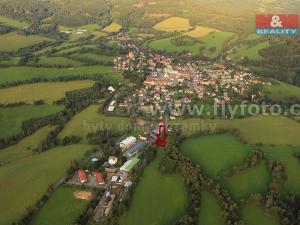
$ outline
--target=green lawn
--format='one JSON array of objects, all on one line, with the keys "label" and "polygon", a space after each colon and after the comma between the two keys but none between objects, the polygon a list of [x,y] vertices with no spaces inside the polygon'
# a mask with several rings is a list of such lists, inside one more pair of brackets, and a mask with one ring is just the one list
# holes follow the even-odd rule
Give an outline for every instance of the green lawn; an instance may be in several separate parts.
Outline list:
[{"label": "green lawn", "polygon": [[0,165],[5,165],[3,164],[11,163],[24,158],[32,156],[33,152],[33,150],[38,148],[43,140],[46,139],[46,138],[49,133],[53,128],[54,127],[48,126],[47,126],[40,129],[30,136],[26,137],[16,144],[12,146],[10,146],[4,149],[0,150]]},{"label": "green lawn", "polygon": [[[146,45],[147,46],[153,49],[170,52],[179,52],[188,51],[192,53],[193,55],[197,55],[201,54],[210,58],[214,58],[214,57],[218,56],[221,51],[226,40],[233,36],[233,33],[227,32],[215,32],[207,35],[203,37],[193,39],[197,41],[191,45],[187,45],[179,46],[174,45],[171,40],[175,38],[174,37],[155,40],[153,41],[147,42]],[[215,51],[210,51],[211,48],[216,48]],[[204,48],[203,49],[200,53],[200,48]]]},{"label": "green lawn", "polygon": [[22,81],[35,79],[40,78],[56,78],[60,77],[81,76],[87,76],[92,78],[96,75],[100,75],[111,74],[109,76],[112,80],[121,81],[122,77],[121,75],[112,71],[112,67],[108,66],[89,66],[85,67],[78,67],[66,69],[50,68],[46,68],[24,67],[16,67],[0,68],[0,84],[13,82],[18,81]]},{"label": "green lawn", "polygon": [[123,133],[126,132],[129,124],[129,118],[125,117],[121,117],[109,116],[103,114],[99,112],[101,105],[92,105],[80,113],[74,116],[69,123],[67,123],[63,131],[61,132],[60,137],[62,138],[66,136],[71,136],[73,135],[85,138],[88,133],[94,132],[98,130],[109,130],[121,132]]},{"label": "green lawn", "polygon": [[0,90],[0,103],[3,104],[18,102],[20,101],[28,103],[32,103],[36,100],[43,100],[49,104],[51,104],[55,101],[65,97],[65,93],[69,91],[82,89],[85,88],[92,87],[95,81],[85,80],[78,80],[80,81],[59,82],[55,82],[39,83],[29,84],[1,89]]},{"label": "green lawn", "polygon": [[198,225],[225,225],[221,215],[221,208],[217,199],[213,194],[207,191],[205,191],[201,193],[201,203],[199,219]]},{"label": "green lawn", "polygon": [[251,205],[246,205],[242,210],[242,215],[244,222],[245,225],[280,225],[280,224],[277,219],[269,215],[264,211],[263,207]]},{"label": "green lawn", "polygon": [[241,164],[245,161],[250,152],[247,146],[240,143],[236,138],[229,134],[220,134],[222,135],[211,136],[207,136],[195,138],[188,139],[182,143],[180,147],[181,151],[184,155],[188,157],[196,163],[199,164],[201,169],[209,176],[216,177],[221,174],[224,170],[228,170],[233,166]]},{"label": "green lawn", "polygon": [[267,97],[274,101],[285,101],[291,98],[295,98],[296,100],[300,101],[300,88],[296,86],[281,82],[277,81],[275,82],[279,83],[265,88],[265,92]]},{"label": "green lawn", "polygon": [[81,191],[76,188],[62,187],[57,190],[54,193],[46,204],[34,219],[30,225],[68,225],[73,224],[76,218],[86,207],[89,201],[84,200],[76,199],[73,194],[76,191]]},{"label": "green lawn", "polygon": [[254,144],[259,143],[268,144],[285,145],[292,144],[290,145],[300,146],[300,141],[299,137],[300,129],[300,124],[292,120],[282,116],[256,116],[258,117],[253,117],[242,119],[227,120],[221,119],[210,120],[208,119],[202,120],[204,119],[182,119],[171,122],[171,124],[178,125],[182,125],[183,132],[188,135],[192,134],[201,130],[207,130],[209,126],[220,128],[236,128],[240,129],[242,135],[249,143]]},{"label": "green lawn", "polygon": [[36,44],[43,41],[50,41],[51,39],[44,37],[36,35],[32,35],[28,36],[21,35],[15,32],[11,32],[11,33],[0,35],[0,51],[13,51]]},{"label": "green lawn", "polygon": [[71,145],[69,146],[56,148],[38,155],[34,155],[23,159],[18,160],[13,163],[0,167],[0,197],[1,201],[0,208],[1,213],[0,220],[0,224],[10,224],[14,221],[18,220],[25,212],[27,207],[34,204],[45,192],[49,184],[57,182],[65,173],[70,166],[70,162],[76,159],[81,159],[86,152],[92,147],[88,145]]},{"label": "green lawn", "polygon": [[266,163],[262,161],[262,163],[255,167],[241,172],[231,177],[226,178],[221,182],[226,189],[231,193],[235,200],[238,200],[242,198],[246,198],[255,193],[266,193],[268,189],[268,186],[271,180],[271,174],[267,167]]},{"label": "green lawn", "polygon": [[270,45],[269,41],[265,41],[265,42],[258,43],[258,44],[252,47],[244,46],[238,49],[230,55],[231,58],[236,59],[240,59],[246,57],[247,57],[250,59],[258,60],[263,58],[262,57],[259,52],[263,49],[269,47]]},{"label": "green lawn", "polygon": [[285,168],[285,173],[287,176],[287,180],[284,184],[283,190],[283,194],[294,193],[299,195],[300,193],[300,180],[299,178],[300,164],[299,160],[293,155],[296,152],[300,153],[300,149],[295,147],[295,148],[284,146],[276,146],[274,147],[267,147],[265,150],[269,159],[278,161],[282,162]]},{"label": "green lawn", "polygon": [[160,151],[156,159],[144,170],[143,176],[136,189],[132,198],[128,212],[120,218],[120,225],[167,225],[172,224],[185,213],[187,202],[187,198],[185,192],[182,178],[178,175],[162,176],[159,171],[159,163],[164,153]]},{"label": "green lawn", "polygon": [[14,135],[21,131],[21,126],[23,122],[32,118],[37,118],[45,116],[61,111],[64,107],[54,105],[50,105],[44,104],[46,105],[41,105],[37,106],[33,105],[25,105],[16,107],[8,108],[0,108],[0,138],[2,138]]},{"label": "green lawn", "polygon": [[0,16],[0,25],[3,25],[11,27],[17,29],[22,29],[27,26],[28,26],[28,24],[24,22],[20,22],[16,20],[9,18],[8,17]]}]

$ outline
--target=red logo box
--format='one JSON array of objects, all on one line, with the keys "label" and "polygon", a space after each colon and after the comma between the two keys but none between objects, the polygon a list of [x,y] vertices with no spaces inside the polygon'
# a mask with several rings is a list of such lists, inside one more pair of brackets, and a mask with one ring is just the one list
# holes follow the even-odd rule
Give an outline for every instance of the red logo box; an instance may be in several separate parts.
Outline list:
[{"label": "red logo box", "polygon": [[295,14],[287,14],[289,15],[281,14],[272,14],[264,15],[260,14],[262,15],[256,15],[256,27],[259,28],[273,28],[271,24],[272,23],[272,19],[274,16],[278,16],[279,17],[279,21],[282,22],[282,28],[293,28],[295,29],[299,27],[299,15]]}]

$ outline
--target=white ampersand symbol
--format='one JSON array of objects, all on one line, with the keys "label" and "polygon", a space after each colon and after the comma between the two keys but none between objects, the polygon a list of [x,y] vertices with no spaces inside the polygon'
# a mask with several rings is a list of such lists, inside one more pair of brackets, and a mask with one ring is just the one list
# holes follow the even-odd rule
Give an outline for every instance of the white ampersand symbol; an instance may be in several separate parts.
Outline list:
[{"label": "white ampersand symbol", "polygon": [[272,16],[271,26],[276,28],[277,27],[283,27],[282,22],[281,20],[280,22],[280,17],[276,15],[274,16]]}]

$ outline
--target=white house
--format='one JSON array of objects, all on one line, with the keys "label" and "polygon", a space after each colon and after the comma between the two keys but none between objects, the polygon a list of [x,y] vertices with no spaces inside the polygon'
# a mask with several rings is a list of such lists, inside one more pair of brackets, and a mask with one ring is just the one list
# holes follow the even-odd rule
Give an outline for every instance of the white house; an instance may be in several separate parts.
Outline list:
[{"label": "white house", "polygon": [[137,140],[135,137],[131,136],[129,137],[128,137],[124,140],[120,142],[120,147],[122,151],[124,151],[131,147]]}]

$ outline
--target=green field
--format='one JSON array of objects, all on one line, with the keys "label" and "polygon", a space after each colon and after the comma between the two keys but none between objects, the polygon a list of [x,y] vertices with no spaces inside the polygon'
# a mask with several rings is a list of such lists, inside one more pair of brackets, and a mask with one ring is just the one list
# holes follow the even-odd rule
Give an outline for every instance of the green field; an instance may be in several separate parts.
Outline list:
[{"label": "green field", "polygon": [[19,22],[19,21],[6,17],[2,16],[0,16],[0,25],[3,25],[17,29],[22,29],[27,26],[28,26],[28,24],[23,22]]},{"label": "green field", "polygon": [[120,218],[120,225],[155,225],[153,224],[162,225],[167,225],[172,224],[185,213],[187,202],[182,178],[178,175],[162,176],[159,171],[159,163],[164,153],[160,151],[157,157],[145,170],[142,178],[137,187],[131,200],[128,212]]},{"label": "green field", "polygon": [[21,57],[10,57],[12,58],[2,60],[0,61],[0,65],[15,66],[17,66],[19,64]]},{"label": "green field", "polygon": [[70,56],[72,59],[79,60],[87,60],[98,63],[103,63],[112,62],[114,58],[115,57],[109,56],[101,55],[90,53],[85,53],[79,54],[81,53],[75,53],[77,54],[73,54]]},{"label": "green field", "polygon": [[300,101],[300,88],[296,86],[281,82],[277,81],[275,81],[279,84],[275,84],[269,87],[266,87],[265,89],[265,93],[267,97],[274,101],[285,101],[289,99],[293,98],[299,101]]},{"label": "green field", "polygon": [[37,63],[33,62],[29,64],[31,65],[40,64],[40,65],[51,66],[63,66],[76,67],[81,66],[84,64],[75,60],[64,57],[50,57],[42,56],[44,57],[40,57],[38,62]]},{"label": "green field", "polygon": [[259,43],[252,47],[244,46],[236,50],[230,56],[231,58],[236,59],[241,59],[245,57],[256,60],[262,59],[262,57],[259,52],[263,49],[269,47],[270,45],[269,41],[267,41]]},{"label": "green field", "polygon": [[278,225],[280,224],[277,219],[269,215],[264,211],[263,207],[251,205],[249,204],[242,209],[242,215],[244,222],[245,225]]},{"label": "green field", "polygon": [[123,27],[119,24],[115,22],[112,22],[111,24],[105,27],[102,31],[106,33],[115,33],[119,32],[122,28]]},{"label": "green field", "polygon": [[11,32],[11,33],[0,35],[0,51],[13,51],[36,44],[43,41],[50,41],[51,39],[44,37],[36,35],[24,36],[19,34],[15,32]]},{"label": "green field", "polygon": [[69,91],[82,89],[85,88],[92,87],[95,81],[85,80],[79,80],[81,81],[59,82],[53,82],[41,83],[29,84],[13,87],[8,88],[0,89],[0,104],[4,104],[17,102],[21,102],[32,103],[36,100],[43,100],[49,104],[51,104],[55,101],[65,97],[65,93]]},{"label": "green field", "polygon": [[276,146],[274,147],[267,147],[265,150],[269,159],[278,161],[283,163],[283,164],[285,168],[285,174],[287,175],[287,179],[284,185],[282,194],[294,193],[299,195],[300,193],[300,181],[299,177],[300,165],[299,161],[293,154],[296,152],[300,153],[300,149],[295,147],[295,148],[284,146]]},{"label": "green field", "polygon": [[10,146],[4,149],[0,150],[0,165],[5,165],[3,164],[11,163],[16,161],[33,155],[33,150],[38,148],[43,140],[46,139],[46,138],[49,133],[53,128],[54,127],[48,126],[47,126],[40,129],[30,136],[26,137],[16,144],[12,146]]},{"label": "green field", "polygon": [[[222,49],[224,44],[229,38],[233,36],[233,33],[227,32],[214,32],[199,38],[194,38],[194,43],[189,45],[187,45],[177,46],[172,43],[172,39],[174,39],[174,37],[155,40],[146,43],[146,46],[156,50],[169,52],[173,53],[187,51],[193,54],[194,55],[203,55],[210,58],[213,58],[219,55]],[[212,48],[216,48],[213,52]],[[202,48],[202,50],[199,49]]]},{"label": "green field", "polygon": [[262,162],[261,164],[253,168],[240,172],[235,175],[231,177],[226,178],[222,181],[221,182],[225,188],[227,188],[232,195],[235,200],[240,200],[238,199],[244,198],[244,199],[255,193],[261,193],[263,194],[267,192],[269,183],[271,180],[271,176],[270,171],[269,171],[265,162]]},{"label": "green field", "polygon": [[201,203],[199,219],[198,225],[225,225],[225,223],[223,221],[221,214],[221,208],[217,199],[214,195],[207,191],[205,191],[201,193]]},{"label": "green field", "polygon": [[184,133],[188,135],[198,132],[202,130],[207,130],[207,126],[210,126],[218,128],[238,128],[241,132],[242,136],[251,144],[261,143],[265,144],[288,145],[300,146],[300,139],[298,138],[300,131],[300,124],[292,120],[282,116],[256,116],[258,117],[253,117],[242,119],[227,120],[221,119],[210,120],[208,119],[193,119],[177,120],[172,122],[171,124],[176,125],[181,125]]},{"label": "green field", "polygon": [[54,193],[46,204],[34,219],[30,225],[68,225],[73,224],[77,216],[84,210],[87,205],[89,201],[84,200],[76,199],[73,194],[76,191],[81,191],[76,188],[62,187],[57,190]]},{"label": "green field", "polygon": [[88,45],[84,45],[78,46],[79,45],[73,46],[75,45],[67,42],[65,42],[59,46],[56,47],[57,50],[60,50],[52,55],[55,55],[53,56],[68,55],[81,50],[84,49],[93,49],[97,48],[97,46],[92,44]]},{"label": "green field", "polygon": [[37,106],[33,105],[25,105],[16,107],[8,108],[0,108],[0,138],[2,138],[14,135],[20,132],[21,132],[21,126],[23,122],[32,118],[37,118],[45,116],[61,111],[64,107],[54,105],[50,105],[44,104],[46,105],[41,105]]},{"label": "green field", "polygon": [[87,76],[92,78],[96,75],[101,75],[110,74],[109,78],[118,81],[122,81],[122,77],[120,74],[112,72],[112,67],[108,66],[88,66],[86,67],[78,67],[66,69],[50,68],[46,68],[24,67],[16,67],[0,68],[0,84],[7,83],[15,82],[16,81],[20,81],[31,80],[39,78],[49,78],[47,79],[63,77],[82,76]]},{"label": "green field", "polygon": [[76,136],[80,137],[85,138],[88,133],[94,132],[98,130],[110,130],[124,133],[126,132],[129,124],[129,117],[122,117],[108,116],[103,114],[99,112],[101,105],[91,105],[86,109],[73,117],[69,123],[67,123],[64,129],[60,134],[60,138],[67,136]]},{"label": "green field", "polygon": [[229,134],[224,134],[220,135],[212,136],[207,136],[189,139],[183,142],[180,147],[181,151],[184,155],[188,157],[200,166],[201,170],[203,170],[206,174],[210,176],[215,177],[219,176],[223,171],[227,170],[236,165],[242,164],[246,159],[250,152],[247,146],[240,143],[236,138]]},{"label": "green field", "polygon": [[160,22],[153,27],[154,29],[162,31],[174,32],[175,31],[186,31],[191,28],[190,24],[188,19],[183,18],[179,17],[170,17],[172,18],[168,18],[161,22]]},{"label": "green field", "polygon": [[0,224],[10,224],[24,214],[27,208],[35,203],[45,192],[49,184],[57,182],[65,173],[69,167],[71,161],[82,158],[85,153],[92,147],[88,145],[70,145],[70,146],[53,149],[38,155],[33,155],[27,158],[21,159],[7,165],[0,167],[0,180],[5,182],[0,182],[0,197],[1,201],[0,208],[1,213],[0,220]]}]

